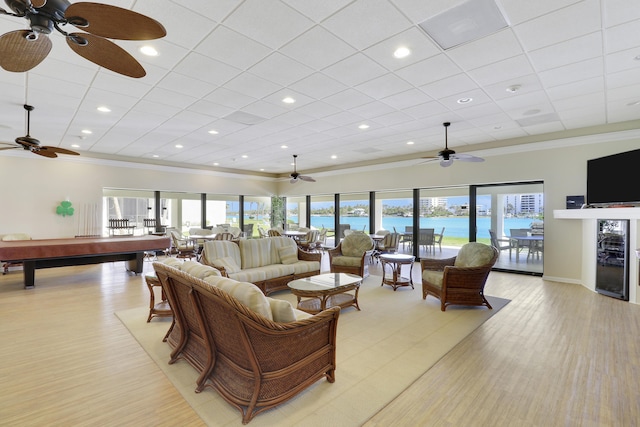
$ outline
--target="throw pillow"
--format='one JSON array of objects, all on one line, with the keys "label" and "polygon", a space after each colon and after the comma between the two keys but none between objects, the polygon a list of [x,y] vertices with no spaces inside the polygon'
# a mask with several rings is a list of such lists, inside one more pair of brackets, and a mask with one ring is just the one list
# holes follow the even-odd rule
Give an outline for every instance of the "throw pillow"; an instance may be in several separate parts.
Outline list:
[{"label": "throw pillow", "polygon": [[242,270],[236,263],[232,257],[224,257],[222,258],[216,259],[212,261],[214,267],[220,267],[225,269],[228,274],[236,273]]},{"label": "throw pillow", "polygon": [[298,262],[297,251],[297,247],[289,246],[281,247],[278,250],[278,251],[282,264],[292,264]]},{"label": "throw pillow", "polygon": [[283,323],[296,321],[296,317],[292,305],[288,301],[270,298],[271,297],[266,297],[270,307],[273,319],[273,321]]}]

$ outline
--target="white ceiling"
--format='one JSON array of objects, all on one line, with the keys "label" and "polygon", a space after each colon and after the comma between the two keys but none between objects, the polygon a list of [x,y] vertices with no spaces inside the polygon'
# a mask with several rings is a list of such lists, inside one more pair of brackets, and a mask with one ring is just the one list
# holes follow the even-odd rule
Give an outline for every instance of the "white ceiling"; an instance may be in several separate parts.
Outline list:
[{"label": "white ceiling", "polygon": [[[98,67],[72,52],[60,34],[52,34],[53,48],[47,59],[28,73],[0,72],[0,141],[9,142],[25,133],[24,99],[36,107],[31,116],[31,134],[44,144],[70,148],[75,143],[82,155],[258,173],[279,174],[291,171],[291,154],[298,154],[298,170],[304,173],[357,164],[416,158],[439,151],[444,145],[443,121],[450,121],[449,146],[460,153],[497,144],[507,145],[533,141],[531,136],[566,133],[593,126],[615,127],[640,118],[640,2],[636,0],[495,0],[510,26],[472,42],[443,51],[418,24],[462,2],[449,0],[118,0],[103,2],[134,10],[160,21],[167,29],[167,37],[149,42],[115,41],[140,61],[148,73],[141,79],[128,78]],[[0,15],[0,33],[26,28],[26,20]],[[265,120],[249,126],[226,118],[232,113],[247,113]],[[152,44],[161,54],[147,58],[137,51],[144,44]],[[393,51],[400,46],[410,47],[412,54],[404,59],[393,58]],[[297,99],[293,105],[281,102],[286,95]],[[97,112],[99,105],[109,106],[111,114]],[[456,100],[469,97],[474,101],[461,105]],[[512,94],[505,89],[514,85],[521,87]],[[84,137],[81,130],[90,129],[92,134]]]}]

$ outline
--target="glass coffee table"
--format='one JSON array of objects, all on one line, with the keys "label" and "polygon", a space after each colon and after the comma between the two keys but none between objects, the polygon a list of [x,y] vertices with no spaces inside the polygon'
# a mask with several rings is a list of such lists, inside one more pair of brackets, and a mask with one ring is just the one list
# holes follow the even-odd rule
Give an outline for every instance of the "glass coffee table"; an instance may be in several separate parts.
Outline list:
[{"label": "glass coffee table", "polygon": [[[297,308],[311,314],[316,314],[328,308],[336,306],[343,308],[354,306],[359,310],[358,299],[359,288],[362,281],[361,277],[353,274],[341,273],[326,273],[318,275],[291,281],[288,285],[293,295],[297,296]],[[355,291],[350,294],[349,291]]]}]

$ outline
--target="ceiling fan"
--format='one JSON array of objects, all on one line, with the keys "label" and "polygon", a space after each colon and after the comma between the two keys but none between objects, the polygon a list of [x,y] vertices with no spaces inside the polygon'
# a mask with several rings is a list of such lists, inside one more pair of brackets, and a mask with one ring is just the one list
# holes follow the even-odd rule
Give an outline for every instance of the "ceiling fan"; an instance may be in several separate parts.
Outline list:
[{"label": "ceiling fan", "polygon": [[25,136],[16,138],[15,142],[17,145],[10,143],[0,142],[3,145],[11,145],[7,147],[0,147],[0,150],[19,148],[30,151],[35,154],[50,158],[56,158],[57,154],[80,155],[77,152],[59,147],[49,146],[41,146],[39,140],[30,136],[30,113],[34,108],[33,106],[25,104],[24,107],[27,113],[26,132]]},{"label": "ceiling fan", "polygon": [[294,164],[294,171],[290,174],[291,180],[290,178],[290,183],[295,183],[299,180],[310,182],[317,182],[312,177],[299,174],[297,171],[297,165],[296,163],[297,155],[293,154]]},{"label": "ceiling fan", "polygon": [[454,160],[470,162],[483,162],[485,159],[468,154],[458,154],[453,150],[448,148],[448,134],[447,130],[451,123],[449,122],[444,122],[443,125],[445,128],[445,149],[439,152],[437,157],[424,157],[422,158],[433,160],[440,160],[440,165],[443,167],[450,167]]},{"label": "ceiling fan", "polygon": [[[11,31],[0,36],[0,66],[7,71],[24,72],[33,69],[46,58],[52,47],[52,43],[48,36],[54,29],[64,35],[70,48],[85,59],[117,73],[136,78],[145,76],[146,72],[140,63],[126,51],[106,38],[125,40],[149,40],[164,37],[166,33],[164,27],[158,22],[146,16],[130,10],[105,4],[86,2],[81,2],[70,4],[68,0],[4,0],[13,12],[0,8],[0,14],[24,18],[28,19],[30,29]],[[69,24],[79,28],[87,32],[65,32],[61,27]]]}]

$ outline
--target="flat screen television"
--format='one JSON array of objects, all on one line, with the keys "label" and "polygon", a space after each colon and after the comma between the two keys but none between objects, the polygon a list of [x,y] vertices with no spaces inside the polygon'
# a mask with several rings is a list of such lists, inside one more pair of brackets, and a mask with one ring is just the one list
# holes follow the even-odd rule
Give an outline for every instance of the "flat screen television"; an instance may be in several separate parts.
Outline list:
[{"label": "flat screen television", "polygon": [[591,205],[594,204],[614,204],[635,203],[640,202],[640,183],[638,182],[640,177],[640,149],[594,159],[587,160],[587,203]]}]

